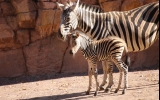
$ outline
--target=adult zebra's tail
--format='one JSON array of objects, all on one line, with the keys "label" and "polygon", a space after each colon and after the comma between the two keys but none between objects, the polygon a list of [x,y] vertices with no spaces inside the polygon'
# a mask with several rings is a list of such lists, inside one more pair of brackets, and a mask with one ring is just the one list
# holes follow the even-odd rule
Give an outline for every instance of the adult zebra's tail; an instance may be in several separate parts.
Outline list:
[{"label": "adult zebra's tail", "polygon": [[125,64],[128,66],[130,66],[130,59],[128,51],[126,44],[126,42],[124,48],[125,46],[124,50],[125,48],[125,54],[126,52],[125,57],[126,55]]},{"label": "adult zebra's tail", "polygon": [[126,54],[125,64],[128,66],[130,66],[130,58],[128,54],[128,51]]}]

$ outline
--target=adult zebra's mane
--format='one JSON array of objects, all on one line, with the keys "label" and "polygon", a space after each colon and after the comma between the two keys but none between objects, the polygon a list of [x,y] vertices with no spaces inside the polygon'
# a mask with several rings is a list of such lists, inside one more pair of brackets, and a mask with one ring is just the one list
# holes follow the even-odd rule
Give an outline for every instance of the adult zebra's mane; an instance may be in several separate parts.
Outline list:
[{"label": "adult zebra's mane", "polygon": [[[103,13],[104,11],[101,7],[94,5],[84,4],[86,3],[80,2],[78,6],[79,9],[83,10],[87,10],[93,12],[99,13]],[[66,4],[65,9],[66,10],[73,6],[77,5],[72,2],[70,2]]]},{"label": "adult zebra's mane", "polygon": [[88,8],[88,11],[99,13],[103,13],[104,11],[101,7],[93,5],[86,4],[81,2],[79,5],[79,9],[80,8],[84,10],[87,10]]}]

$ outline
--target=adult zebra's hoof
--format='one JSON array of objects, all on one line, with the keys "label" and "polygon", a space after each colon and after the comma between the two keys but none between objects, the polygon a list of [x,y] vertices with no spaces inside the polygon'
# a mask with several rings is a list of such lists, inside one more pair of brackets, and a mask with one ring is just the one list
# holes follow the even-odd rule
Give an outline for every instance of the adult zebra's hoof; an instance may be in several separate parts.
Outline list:
[{"label": "adult zebra's hoof", "polygon": [[102,87],[100,87],[99,90],[100,91],[104,90],[104,88]]},{"label": "adult zebra's hoof", "polygon": [[89,95],[89,91],[88,92],[87,90],[86,95]]},{"label": "adult zebra's hoof", "polygon": [[124,91],[123,89],[122,94],[125,94],[125,90]]}]

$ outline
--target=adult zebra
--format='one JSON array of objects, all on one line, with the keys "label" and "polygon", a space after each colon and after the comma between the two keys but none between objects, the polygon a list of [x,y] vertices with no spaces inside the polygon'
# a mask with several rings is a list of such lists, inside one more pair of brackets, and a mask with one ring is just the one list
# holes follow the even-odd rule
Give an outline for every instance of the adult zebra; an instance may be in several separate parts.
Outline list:
[{"label": "adult zebra", "polygon": [[[159,1],[152,3],[136,8],[132,10],[126,11],[121,12],[117,11],[108,12],[104,13],[94,12],[88,7],[83,7],[83,5],[78,0],[77,3],[70,2],[65,5],[61,4],[57,4],[63,11],[61,18],[60,30],[59,31],[58,35],[61,39],[65,40],[67,35],[71,33],[74,30],[78,28],[80,29],[90,37],[93,39],[97,40],[105,38],[108,36],[116,36],[121,38],[124,39],[127,44],[128,50],[129,52],[133,52],[140,51],[144,50],[151,46],[159,36]],[[108,65],[113,65],[110,63],[105,63]],[[110,88],[112,83],[109,83],[109,88]]]},{"label": "adult zebra", "polygon": [[[100,90],[101,90],[105,89],[103,87],[107,82],[107,75],[109,72],[109,85],[106,87],[111,87],[113,83],[113,77],[112,73],[113,69],[113,65],[110,64],[110,68],[109,66],[108,68],[109,65],[108,65],[110,61],[102,61],[103,72],[104,74],[103,80],[101,85],[100,86]],[[84,3],[81,3],[79,7],[81,9],[93,12],[98,13],[104,13],[104,12],[100,7],[91,5],[88,5]],[[64,5],[63,4],[59,4],[57,1],[57,3],[60,7],[61,5],[60,9],[63,11],[64,7]],[[74,4],[73,3],[73,2],[69,2],[68,4],[65,4],[69,6]],[[60,40],[62,37],[64,36],[60,36],[62,34],[59,34]],[[63,7],[63,9],[61,8],[62,7]],[[60,30],[59,31],[60,33]],[[65,38],[64,39],[65,41]]]}]

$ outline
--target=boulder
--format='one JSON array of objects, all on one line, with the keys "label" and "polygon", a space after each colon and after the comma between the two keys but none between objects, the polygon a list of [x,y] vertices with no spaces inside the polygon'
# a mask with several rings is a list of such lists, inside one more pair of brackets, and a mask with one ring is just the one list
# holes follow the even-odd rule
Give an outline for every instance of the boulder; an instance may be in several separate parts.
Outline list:
[{"label": "boulder", "polygon": [[65,4],[67,1],[68,0],[58,0],[59,3]]},{"label": "boulder", "polygon": [[98,0],[99,4],[107,1],[108,0]]},{"label": "boulder", "polygon": [[129,55],[131,58],[131,65],[129,69],[154,69],[158,68],[159,64],[159,55],[158,57],[159,53],[159,40],[157,40],[152,46],[145,50],[138,52],[134,52],[129,54]]},{"label": "boulder", "polygon": [[2,15],[4,16],[15,15],[15,10],[11,3],[9,2],[1,2],[0,4],[2,11]]},{"label": "boulder", "polygon": [[[53,0],[36,0],[39,2],[48,2]],[[54,0],[56,1],[58,0]]]},{"label": "boulder", "polygon": [[81,2],[92,5],[98,5],[98,3],[99,5],[98,0],[80,0],[80,2]]},{"label": "boulder", "polygon": [[50,73],[58,73],[60,71],[63,60],[63,56],[67,46],[66,42],[63,42],[56,37],[58,36],[53,35],[53,36],[43,39],[35,41],[36,42],[32,43],[28,46],[24,47],[24,51],[26,62],[26,67],[27,65],[29,75],[45,74]]},{"label": "boulder", "polygon": [[89,73],[87,72],[88,70],[88,64],[86,59],[85,61],[85,58],[83,56],[81,51],[79,50],[74,56],[69,53],[70,49],[71,48],[68,48],[65,54],[63,65],[61,72],[70,73],[75,73],[84,72]]},{"label": "boulder", "polygon": [[147,4],[158,1],[159,0],[144,0],[143,3],[143,4]]},{"label": "boulder", "polygon": [[2,51],[0,51],[0,77],[13,77],[20,76],[26,74],[27,69],[26,71],[25,61],[23,55],[22,49],[15,49],[17,50]]},{"label": "boulder", "polygon": [[29,35],[29,30],[23,29],[19,29],[17,32],[16,36],[16,40],[15,40],[17,44],[18,44],[22,47],[23,47],[29,44],[30,42],[30,35],[29,37],[30,33]]},{"label": "boulder", "polygon": [[31,12],[21,13],[17,14],[17,18],[18,24],[20,28],[35,28],[36,23],[36,19],[37,13],[38,12],[35,11]]},{"label": "boulder", "polygon": [[14,48],[14,35],[15,37],[13,30],[12,31],[11,27],[8,26],[6,20],[4,18],[0,18],[0,50],[5,50],[9,49]]},{"label": "boulder", "polygon": [[100,4],[101,8],[106,12],[113,11],[120,11],[121,5],[121,0],[112,0],[114,1],[109,0],[111,1],[101,2]]},{"label": "boulder", "polygon": [[58,31],[60,24],[61,20],[60,17],[61,19],[61,14],[62,14],[61,10],[56,9],[55,12],[54,20],[53,27],[53,32],[58,32]]},{"label": "boulder", "polygon": [[18,30],[19,26],[18,28],[18,24],[17,21],[18,23],[17,18],[16,16],[7,16],[5,17],[8,24],[14,31]]},{"label": "boulder", "polygon": [[0,0],[0,2],[6,1],[4,0]]},{"label": "boulder", "polygon": [[139,7],[143,5],[143,2],[140,0],[125,0],[122,5],[121,7],[121,11],[125,11],[133,9]]},{"label": "boulder", "polygon": [[36,30],[40,32],[42,37],[44,37],[49,36],[53,34],[53,32],[57,32],[59,27],[60,21],[60,17],[61,11],[57,9],[55,10],[40,10],[39,8],[38,13],[39,14],[38,17],[36,25]]},{"label": "boulder", "polygon": [[37,7],[34,1],[33,3],[33,0],[10,0],[12,4],[16,10],[16,13],[18,13],[16,14],[29,12],[37,10]]},{"label": "boulder", "polygon": [[31,0],[11,0],[11,2],[13,6],[16,10],[18,24],[20,28],[35,28],[35,25],[37,13],[36,14],[37,7],[35,3],[36,2],[34,2]]},{"label": "boulder", "polygon": [[1,6],[0,9],[0,17],[3,17],[3,12]]},{"label": "boulder", "polygon": [[36,31],[38,30],[31,30],[31,43],[43,38],[43,36],[42,38],[40,32]]},{"label": "boulder", "polygon": [[55,9],[57,6],[58,5],[54,2],[38,2],[38,4],[37,4],[39,9]]}]

